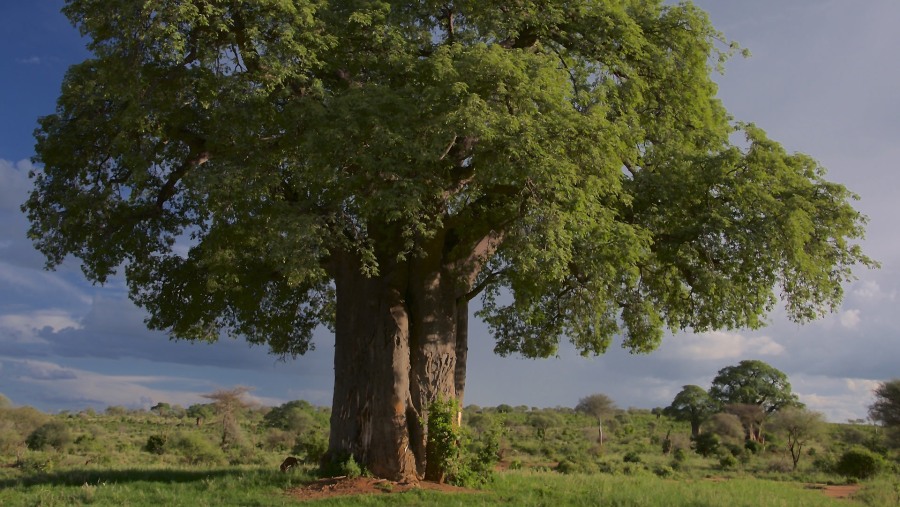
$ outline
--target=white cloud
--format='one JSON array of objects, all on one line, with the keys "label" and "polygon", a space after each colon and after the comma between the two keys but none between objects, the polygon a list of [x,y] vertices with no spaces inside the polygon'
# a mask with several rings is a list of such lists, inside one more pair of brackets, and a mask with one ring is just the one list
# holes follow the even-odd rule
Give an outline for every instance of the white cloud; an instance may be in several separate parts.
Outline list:
[{"label": "white cloud", "polygon": [[[5,383],[14,382],[34,385],[45,393],[53,393],[54,400],[65,400],[68,407],[77,407],[79,403],[99,407],[115,405],[145,409],[160,401],[186,406],[196,403],[209,403],[200,395],[212,390],[208,384],[201,385],[201,381],[170,376],[144,375],[111,375],[98,373],[62,366],[53,362],[15,359],[0,357],[0,377]],[[175,390],[153,388],[152,384],[180,384],[184,388]],[[199,390],[189,390],[188,385],[202,388]],[[253,401],[259,400],[266,402],[268,398],[257,398]]]},{"label": "white cloud", "polygon": [[896,299],[896,290],[887,291],[883,290],[879,283],[873,280],[868,280],[858,283],[851,293],[855,296],[863,300],[874,301],[884,300],[893,301]]},{"label": "white cloud", "polygon": [[839,319],[842,326],[849,329],[855,328],[860,322],[860,310],[856,309],[850,309],[840,313]]},{"label": "white cloud", "polygon": [[682,359],[699,360],[718,360],[744,358],[751,355],[770,356],[777,356],[784,353],[785,347],[769,336],[748,337],[738,333],[716,331],[705,333],[679,336],[668,339],[673,342],[672,354]]},{"label": "white cloud", "polygon": [[25,313],[13,313],[0,315],[0,330],[7,338],[11,338],[16,341],[29,342],[46,342],[38,336],[40,331],[47,329],[58,332],[64,329],[80,329],[81,325],[70,313],[63,310],[53,309],[46,309]]},{"label": "white cloud", "polygon": [[844,422],[866,417],[868,408],[873,400],[872,390],[879,383],[873,380],[856,378],[837,378],[819,375],[793,375],[790,379],[794,392],[798,394],[800,401],[806,404],[808,409],[821,412],[832,422]]}]

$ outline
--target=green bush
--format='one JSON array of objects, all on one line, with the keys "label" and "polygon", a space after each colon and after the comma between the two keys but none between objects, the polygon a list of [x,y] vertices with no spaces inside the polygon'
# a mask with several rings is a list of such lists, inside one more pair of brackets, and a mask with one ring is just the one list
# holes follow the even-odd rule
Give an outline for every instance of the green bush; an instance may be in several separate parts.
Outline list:
[{"label": "green bush", "polygon": [[738,464],[738,460],[732,453],[728,453],[721,456],[719,461],[720,469],[727,470],[735,468]]},{"label": "green bush", "polygon": [[634,451],[630,451],[623,456],[623,462],[628,463],[642,463],[642,458],[638,453]]},{"label": "green bush", "polygon": [[182,456],[185,461],[190,464],[219,464],[223,462],[224,456],[221,450],[201,434],[190,432],[184,432],[173,435],[167,442],[166,448]]},{"label": "green bush", "polygon": [[151,435],[147,440],[143,450],[148,453],[161,455],[165,453],[166,443],[166,437],[159,435]]},{"label": "green bush", "polygon": [[324,456],[328,449],[328,440],[324,435],[318,432],[310,432],[297,439],[291,453],[297,454],[302,456],[302,462],[309,464],[319,464]]},{"label": "green bush", "polygon": [[867,479],[873,477],[880,471],[884,464],[883,459],[878,455],[864,448],[855,448],[845,452],[835,465],[835,471],[841,475],[847,477],[859,479]]},{"label": "green bush", "polygon": [[26,444],[30,450],[44,450],[48,448],[53,448],[60,451],[65,449],[72,441],[72,436],[67,426],[62,421],[51,421],[35,429],[26,439]]},{"label": "green bush", "polygon": [[704,457],[708,457],[714,455],[718,449],[719,445],[719,440],[718,436],[712,433],[703,433],[692,438],[693,448],[696,453]]}]

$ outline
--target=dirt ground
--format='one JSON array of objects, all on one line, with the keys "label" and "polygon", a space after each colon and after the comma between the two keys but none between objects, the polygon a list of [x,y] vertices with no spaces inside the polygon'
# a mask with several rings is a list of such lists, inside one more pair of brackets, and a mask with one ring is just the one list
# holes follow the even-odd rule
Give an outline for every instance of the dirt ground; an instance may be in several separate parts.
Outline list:
[{"label": "dirt ground", "polygon": [[857,484],[851,485],[824,485],[817,484],[808,486],[813,489],[818,489],[822,490],[824,494],[832,498],[839,499],[844,499],[848,498],[859,490],[861,486]]},{"label": "dirt ground", "polygon": [[416,483],[399,483],[382,479],[367,478],[363,477],[357,478],[336,477],[319,480],[300,488],[291,489],[286,493],[301,500],[315,500],[340,496],[371,494],[388,494],[405,492],[416,488],[425,490],[455,493],[476,493],[476,491],[445,484],[423,481]]}]

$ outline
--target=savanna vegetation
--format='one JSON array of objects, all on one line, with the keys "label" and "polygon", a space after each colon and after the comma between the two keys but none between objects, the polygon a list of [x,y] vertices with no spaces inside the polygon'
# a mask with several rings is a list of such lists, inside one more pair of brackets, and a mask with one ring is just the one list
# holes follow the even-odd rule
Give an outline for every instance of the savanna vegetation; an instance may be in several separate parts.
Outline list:
[{"label": "savanna vegetation", "polygon": [[[694,420],[673,409],[622,409],[603,393],[584,397],[576,407],[541,408],[524,406],[464,407],[462,428],[456,424],[457,407],[452,399],[431,407],[429,452],[441,459],[442,480],[468,488],[450,493],[418,489],[387,496],[396,483],[382,482],[378,494],[316,500],[324,505],[488,505],[691,505],[893,506],[900,502],[900,452],[889,426],[860,421],[828,423],[795,402],[764,416],[765,432],[752,438],[739,418],[721,405],[710,410],[697,431]],[[303,500],[294,493],[321,476],[358,477],[370,473],[350,455],[321,469],[319,465],[328,448],[329,409],[297,400],[273,408],[247,404],[245,387],[208,394],[209,403],[185,407],[160,402],[146,411],[109,406],[102,414],[91,410],[50,414],[8,403],[0,408],[0,505],[289,505]],[[857,485],[849,498],[834,500],[820,491],[828,485]],[[297,457],[297,465],[282,473],[278,467],[287,456]]]}]

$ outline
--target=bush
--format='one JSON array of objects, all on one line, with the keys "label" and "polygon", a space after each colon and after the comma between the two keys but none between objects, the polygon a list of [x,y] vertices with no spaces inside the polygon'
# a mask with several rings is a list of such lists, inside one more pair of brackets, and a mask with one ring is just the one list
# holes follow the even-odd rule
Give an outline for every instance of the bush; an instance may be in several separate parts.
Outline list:
[{"label": "bush", "polygon": [[692,438],[694,451],[704,457],[708,457],[714,455],[718,449],[719,445],[719,440],[718,436],[712,433],[704,433]]},{"label": "bush", "polygon": [[223,461],[224,457],[221,450],[202,435],[198,433],[179,433],[170,438],[167,443],[167,449],[179,454],[190,464],[219,464]]},{"label": "bush", "polygon": [[328,449],[328,441],[326,437],[320,433],[316,432],[311,432],[297,439],[291,453],[302,455],[302,462],[309,464],[319,464],[326,453]]},{"label": "bush", "polygon": [[719,461],[720,466],[723,470],[734,469],[738,464],[738,460],[735,456],[730,453],[722,455]]},{"label": "bush", "polygon": [[835,465],[835,471],[842,476],[859,479],[867,479],[873,477],[880,471],[883,466],[883,459],[878,455],[864,448],[855,448],[845,452]]},{"label": "bush", "polygon": [[642,458],[638,453],[634,451],[630,451],[623,456],[623,462],[628,463],[642,463]]},{"label": "bush", "polygon": [[60,451],[65,449],[72,441],[72,437],[67,426],[62,421],[51,421],[35,429],[26,439],[26,444],[30,450],[43,450],[49,447]]},{"label": "bush", "polygon": [[165,453],[166,441],[166,437],[159,435],[151,435],[148,439],[143,449],[144,451],[152,454],[156,454],[161,455]]},{"label": "bush", "polygon": [[654,468],[654,472],[658,477],[663,478],[673,478],[676,474],[676,470],[669,466],[661,465]]}]

